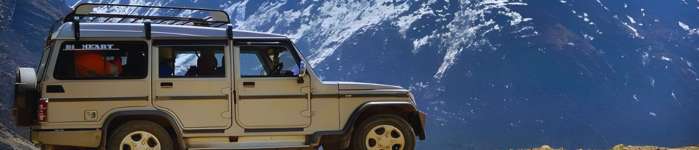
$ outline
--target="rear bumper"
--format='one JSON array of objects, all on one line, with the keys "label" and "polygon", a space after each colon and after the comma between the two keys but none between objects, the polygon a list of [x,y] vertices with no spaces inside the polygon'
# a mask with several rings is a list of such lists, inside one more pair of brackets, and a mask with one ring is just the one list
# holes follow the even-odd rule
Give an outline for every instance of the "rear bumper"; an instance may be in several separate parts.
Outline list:
[{"label": "rear bumper", "polygon": [[38,130],[34,129],[31,133],[31,137],[32,141],[37,142],[42,144],[55,145],[67,146],[86,147],[95,148],[99,146],[101,138],[102,131],[99,129],[82,129],[76,130],[72,129],[58,130]]}]

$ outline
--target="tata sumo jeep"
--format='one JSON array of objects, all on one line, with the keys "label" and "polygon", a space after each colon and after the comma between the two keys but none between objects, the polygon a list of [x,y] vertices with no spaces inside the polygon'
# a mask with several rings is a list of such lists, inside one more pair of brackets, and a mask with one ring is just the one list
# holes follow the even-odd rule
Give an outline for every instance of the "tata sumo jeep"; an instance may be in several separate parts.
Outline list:
[{"label": "tata sumo jeep", "polygon": [[425,140],[425,115],[417,109],[414,98],[408,90],[397,86],[365,83],[320,81],[288,37],[275,34],[234,30],[225,11],[207,9],[86,3],[78,5],[51,30],[38,68],[18,68],[16,76],[14,115],[17,125],[31,127],[31,140],[47,149],[65,146],[114,150],[151,149],[237,149],[292,148],[354,149],[413,150],[417,139]]}]

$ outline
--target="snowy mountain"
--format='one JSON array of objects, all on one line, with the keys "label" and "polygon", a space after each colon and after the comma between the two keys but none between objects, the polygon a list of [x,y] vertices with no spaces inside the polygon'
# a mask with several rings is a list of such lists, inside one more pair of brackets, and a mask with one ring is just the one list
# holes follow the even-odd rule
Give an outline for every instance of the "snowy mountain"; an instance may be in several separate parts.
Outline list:
[{"label": "snowy mountain", "polygon": [[[17,21],[37,13],[17,13],[21,10],[44,13],[54,9],[84,2],[200,7],[226,10],[230,13],[236,28],[240,29],[285,34],[291,36],[324,80],[347,80],[395,84],[410,88],[416,94],[419,106],[429,114],[428,140],[418,144],[418,149],[499,149],[533,147],[546,144],[571,148],[608,148],[618,143],[669,146],[679,146],[699,143],[699,119],[693,116],[699,112],[699,77],[696,71],[699,60],[699,0],[638,1],[628,0],[547,0],[501,0],[455,1],[433,0],[416,1],[404,0],[338,1],[290,1],[158,0],[67,0],[64,6],[53,1],[46,5],[29,6],[24,9],[4,9],[27,2],[5,0],[0,2],[0,15],[13,20],[0,19],[0,28],[13,23],[36,24],[40,23]],[[28,48],[11,52],[8,43],[3,46],[0,61],[22,62],[14,64],[29,65],[35,63],[41,46],[36,40],[19,40]],[[3,88],[12,75],[11,68],[3,66]],[[1,108],[9,108],[7,101],[3,101]],[[3,30],[2,38],[12,37]],[[27,26],[44,30],[44,26]]]}]

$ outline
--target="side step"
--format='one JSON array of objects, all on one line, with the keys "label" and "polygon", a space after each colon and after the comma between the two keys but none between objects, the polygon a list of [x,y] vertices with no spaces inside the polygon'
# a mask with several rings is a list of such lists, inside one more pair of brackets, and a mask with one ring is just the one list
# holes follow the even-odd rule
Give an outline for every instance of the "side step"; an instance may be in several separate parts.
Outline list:
[{"label": "side step", "polygon": [[220,142],[220,140],[206,140],[206,138],[202,138],[192,139],[187,140],[190,150],[203,150],[226,149],[265,149],[288,148],[310,148],[311,146],[305,144],[305,136],[246,136],[244,137],[238,137],[238,142]]}]

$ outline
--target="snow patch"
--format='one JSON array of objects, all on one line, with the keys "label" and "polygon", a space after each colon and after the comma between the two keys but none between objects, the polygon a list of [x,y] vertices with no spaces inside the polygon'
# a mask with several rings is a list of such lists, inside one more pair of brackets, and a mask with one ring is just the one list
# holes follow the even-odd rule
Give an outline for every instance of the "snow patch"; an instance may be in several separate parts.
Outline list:
[{"label": "snow patch", "polygon": [[692,28],[688,25],[683,22],[679,21],[678,24],[679,27],[680,25],[680,28],[688,32],[688,35],[699,35],[699,29],[693,28]]},{"label": "snow patch", "polygon": [[678,100],[677,97],[677,96],[674,91],[670,93],[672,94],[671,95],[674,100]]},{"label": "snow patch", "polygon": [[[519,0],[486,0],[481,2],[461,1],[461,6],[465,6],[464,9],[459,11],[454,14],[454,19],[446,26],[447,32],[443,34],[440,38],[443,39],[442,44],[447,48],[441,64],[433,76],[436,79],[442,79],[447,71],[454,65],[460,53],[467,49],[478,50],[481,46],[490,45],[490,41],[486,38],[482,37],[491,32],[500,30],[500,23],[486,16],[493,13],[502,15],[507,18],[510,25],[518,25],[533,20],[531,19],[525,18],[519,13],[509,8],[512,6],[525,6],[529,5]],[[521,28],[527,28],[526,26]]]},{"label": "snow patch", "polygon": [[687,59],[686,63],[689,68],[692,68],[693,67],[693,63],[688,60]]},{"label": "snow patch", "polygon": [[599,4],[604,10],[609,11],[609,8],[605,5],[603,5],[605,4],[600,1],[602,0],[596,0],[597,4]]},{"label": "snow patch", "polygon": [[411,51],[413,54],[417,54],[418,53],[420,48],[428,44],[429,40],[435,37],[431,35],[429,36],[425,36],[419,39],[414,40],[413,43],[413,50]]},{"label": "snow patch", "polygon": [[627,27],[630,31],[633,37],[635,38],[644,39],[644,38],[639,32],[637,29],[625,22],[622,24]]},{"label": "snow patch", "polygon": [[660,59],[665,61],[670,62],[672,61],[672,59],[666,56],[661,56]]},{"label": "snow patch", "polygon": [[650,56],[648,52],[643,52],[641,55],[641,62],[644,67],[647,63],[651,62],[650,61]]},{"label": "snow patch", "polygon": [[627,15],[627,17],[630,22],[630,23],[635,24],[637,23],[635,19],[632,17]]},{"label": "snow patch", "polygon": [[583,34],[583,37],[586,39],[591,41],[595,39],[596,38],[587,34]]},{"label": "snow patch", "polygon": [[690,30],[691,28],[686,24],[680,21],[679,20],[678,25],[684,30]]},{"label": "snow patch", "polygon": [[424,7],[430,5],[436,2],[436,0],[431,0],[425,4],[416,12],[412,14],[400,17],[398,19],[395,23],[395,25],[399,27],[399,31],[405,38],[406,31],[410,28],[413,23],[425,16],[430,15],[434,15],[434,11],[429,7]]}]

